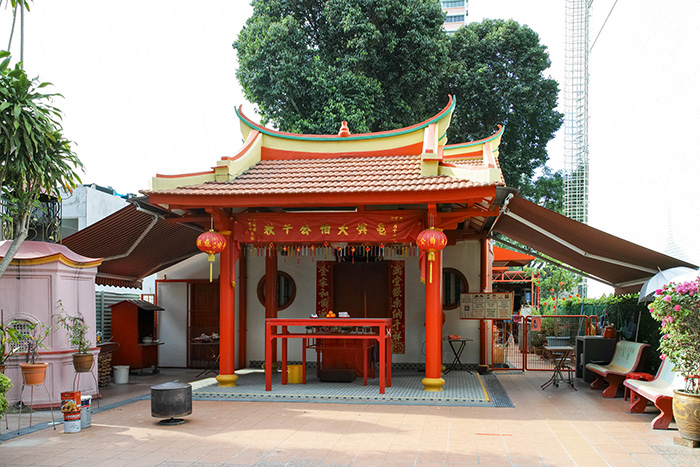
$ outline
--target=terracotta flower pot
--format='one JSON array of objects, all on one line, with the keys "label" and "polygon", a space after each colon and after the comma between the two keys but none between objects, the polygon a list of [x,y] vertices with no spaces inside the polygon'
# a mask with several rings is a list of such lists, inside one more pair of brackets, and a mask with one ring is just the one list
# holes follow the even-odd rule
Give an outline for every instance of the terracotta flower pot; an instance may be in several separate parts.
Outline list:
[{"label": "terracotta flower pot", "polygon": [[677,424],[678,430],[682,438],[688,439],[696,441],[700,441],[700,395],[687,393],[679,390],[674,390],[673,403],[673,412],[675,420]]},{"label": "terracotta flower pot", "polygon": [[73,365],[76,372],[90,372],[94,362],[93,354],[88,354],[76,353],[72,354],[73,360]]},{"label": "terracotta flower pot", "polygon": [[48,366],[48,363],[42,362],[37,363],[20,363],[24,384],[29,385],[38,385],[43,384]]}]

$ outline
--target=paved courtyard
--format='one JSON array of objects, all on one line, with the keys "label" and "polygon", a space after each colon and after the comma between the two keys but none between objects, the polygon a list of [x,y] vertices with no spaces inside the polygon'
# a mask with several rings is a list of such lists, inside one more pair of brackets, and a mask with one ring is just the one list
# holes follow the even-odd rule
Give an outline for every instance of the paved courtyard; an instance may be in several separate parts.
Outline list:
[{"label": "paved courtyard", "polygon": [[[75,434],[63,434],[63,428],[45,429],[3,441],[0,445],[0,465],[152,466],[209,465],[308,466],[434,466],[461,465],[499,466],[637,466],[700,465],[700,451],[675,445],[672,438],[678,434],[673,423],[670,430],[651,430],[649,423],[655,416],[652,407],[644,414],[629,414],[623,398],[605,399],[578,380],[578,392],[564,386],[540,390],[540,384],[550,376],[543,372],[513,373],[497,376],[513,402],[514,408],[439,406],[385,405],[349,403],[194,401],[192,414],[182,426],[160,426],[150,415],[150,400],[141,399],[92,415],[92,427]],[[132,384],[107,388],[101,404],[104,408],[116,400],[148,394],[150,385],[170,376],[167,371],[157,379],[143,378]],[[175,375],[184,381],[190,373]]]}]

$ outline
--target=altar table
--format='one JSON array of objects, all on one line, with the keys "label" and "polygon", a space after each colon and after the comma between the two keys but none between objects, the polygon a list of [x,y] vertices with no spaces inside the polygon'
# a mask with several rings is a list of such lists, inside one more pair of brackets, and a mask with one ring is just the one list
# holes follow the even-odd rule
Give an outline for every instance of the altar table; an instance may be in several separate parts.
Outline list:
[{"label": "altar table", "polygon": [[[266,391],[270,391],[272,386],[272,343],[274,338],[282,341],[282,354],[281,358],[282,366],[282,384],[287,384],[287,340],[293,338],[302,339],[302,377],[304,382],[306,377],[306,348],[308,339],[349,339],[376,340],[379,345],[379,372],[380,394],[385,394],[385,387],[391,387],[391,363],[392,359],[391,318],[267,318],[266,322],[265,339],[266,343],[265,358],[265,371]],[[304,332],[290,332],[288,327],[305,327],[322,328],[318,331],[312,333]],[[369,332],[340,332],[340,328],[369,328]],[[365,362],[365,383],[367,372],[367,362]],[[367,356],[365,351],[365,361]]]}]

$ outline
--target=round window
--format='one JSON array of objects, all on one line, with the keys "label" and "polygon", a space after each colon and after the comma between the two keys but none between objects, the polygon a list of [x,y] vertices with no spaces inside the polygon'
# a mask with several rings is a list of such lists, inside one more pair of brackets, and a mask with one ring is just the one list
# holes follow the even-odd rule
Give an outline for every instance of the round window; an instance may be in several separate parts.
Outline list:
[{"label": "round window", "polygon": [[468,282],[463,274],[455,268],[443,268],[442,276],[443,282],[443,309],[448,310],[452,310],[458,308],[460,303],[460,294],[469,292]]},{"label": "round window", "polygon": [[[282,271],[277,271],[277,307],[278,311],[283,310],[292,304],[295,298],[296,292],[295,282],[290,275]],[[260,280],[257,287],[257,294],[260,302],[264,307],[266,302],[265,289],[266,279],[264,275]]]}]

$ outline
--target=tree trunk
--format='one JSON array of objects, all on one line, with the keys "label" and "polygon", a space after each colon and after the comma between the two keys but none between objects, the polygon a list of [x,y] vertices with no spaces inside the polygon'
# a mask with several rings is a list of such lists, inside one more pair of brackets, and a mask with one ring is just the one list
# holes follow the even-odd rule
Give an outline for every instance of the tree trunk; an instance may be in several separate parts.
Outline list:
[{"label": "tree trunk", "polygon": [[28,235],[29,214],[25,214],[19,222],[15,224],[14,235],[13,240],[8,250],[0,262],[0,278],[4,275],[15,255]]}]

